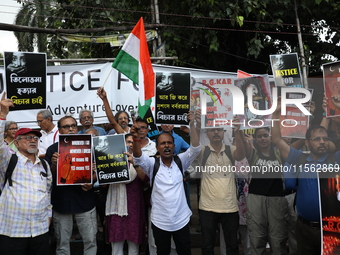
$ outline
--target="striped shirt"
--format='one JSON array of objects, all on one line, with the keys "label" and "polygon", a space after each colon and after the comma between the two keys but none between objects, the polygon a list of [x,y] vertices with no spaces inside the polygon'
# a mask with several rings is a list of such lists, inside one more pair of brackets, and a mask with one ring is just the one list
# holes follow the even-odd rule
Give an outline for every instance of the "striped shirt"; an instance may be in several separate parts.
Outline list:
[{"label": "striped shirt", "polygon": [[52,176],[48,166],[48,175],[44,178],[45,170],[39,158],[36,157],[35,163],[17,151],[18,161],[12,175],[12,186],[10,186],[8,181],[3,189],[5,173],[7,169],[9,162],[12,153],[8,145],[3,142],[5,121],[0,119],[0,189],[2,189],[2,193],[0,197],[0,235],[12,237],[34,237],[48,232],[49,228],[49,219],[52,215],[51,194]]}]

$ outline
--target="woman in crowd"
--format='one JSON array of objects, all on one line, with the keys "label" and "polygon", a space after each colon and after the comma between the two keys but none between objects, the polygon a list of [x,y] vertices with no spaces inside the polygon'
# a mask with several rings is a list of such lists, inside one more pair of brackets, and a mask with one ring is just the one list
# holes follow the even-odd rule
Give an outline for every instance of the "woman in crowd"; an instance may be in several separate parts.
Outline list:
[{"label": "woman in crowd", "polygon": [[12,121],[6,121],[5,125],[4,138],[5,143],[14,151],[16,152],[17,150],[16,146],[14,144],[15,134],[18,129],[18,126],[16,122]]},{"label": "woman in crowd", "polygon": [[[145,174],[138,165],[134,165],[131,153],[129,150],[128,157],[129,162],[130,182],[128,183],[124,183],[110,184],[106,202],[106,224],[108,241],[111,242],[112,250],[112,255],[123,255],[124,242],[126,241],[128,245],[128,254],[131,255],[139,254],[139,245],[143,242],[145,234],[145,217],[143,191],[143,183],[149,180]],[[128,148],[132,148],[133,140],[133,136],[130,134],[126,134],[125,142]]]}]

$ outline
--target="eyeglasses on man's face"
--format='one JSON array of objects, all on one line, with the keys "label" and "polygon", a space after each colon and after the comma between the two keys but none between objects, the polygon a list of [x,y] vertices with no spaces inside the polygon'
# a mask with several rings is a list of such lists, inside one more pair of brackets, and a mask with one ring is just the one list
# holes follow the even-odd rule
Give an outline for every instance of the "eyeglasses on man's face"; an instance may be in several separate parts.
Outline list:
[{"label": "eyeglasses on man's face", "polygon": [[66,125],[60,127],[67,130],[71,128],[74,129],[78,126],[75,124],[71,124],[73,125]]},{"label": "eyeglasses on man's face", "polygon": [[43,120],[37,120],[37,123],[40,124],[46,119],[41,119]]},{"label": "eyeglasses on man's face", "polygon": [[32,141],[32,138],[34,141],[38,141],[39,139],[39,137],[37,136],[21,136],[18,140],[24,139],[28,141]]},{"label": "eyeglasses on man's face", "polygon": [[14,127],[16,128],[10,128],[7,130],[11,131],[18,130],[18,127]]},{"label": "eyeglasses on man's face", "polygon": [[94,117],[90,116],[85,116],[80,118],[82,119],[80,120],[92,119]]},{"label": "eyeglasses on man's face", "polygon": [[119,117],[118,120],[128,120],[128,117]]}]

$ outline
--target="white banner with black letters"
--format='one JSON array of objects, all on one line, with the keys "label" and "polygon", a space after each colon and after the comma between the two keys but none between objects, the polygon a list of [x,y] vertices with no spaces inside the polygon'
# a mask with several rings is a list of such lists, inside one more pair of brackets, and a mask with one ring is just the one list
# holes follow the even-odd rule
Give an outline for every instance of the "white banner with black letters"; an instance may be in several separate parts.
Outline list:
[{"label": "white banner with black letters", "polygon": [[[111,67],[112,63],[87,63],[85,64],[76,64],[53,66],[47,66],[46,93],[47,102],[46,107],[53,113],[53,119],[55,123],[62,117],[66,115],[71,115],[77,119],[81,109],[91,109],[94,113],[94,124],[108,123],[102,101],[96,94],[97,89],[103,85],[107,93],[111,108],[114,114],[121,109],[130,112],[137,109],[138,97],[138,86],[123,75]],[[227,77],[236,77],[236,73],[224,72],[158,65],[153,65],[154,72],[162,72],[191,73],[191,86],[195,86],[195,78],[211,77],[210,83],[214,83],[218,84],[223,79]],[[38,110],[21,110],[17,111],[11,111],[6,119],[16,121],[20,127],[39,128],[36,122],[36,117]],[[4,67],[0,67],[0,94],[6,89],[6,83]]]}]

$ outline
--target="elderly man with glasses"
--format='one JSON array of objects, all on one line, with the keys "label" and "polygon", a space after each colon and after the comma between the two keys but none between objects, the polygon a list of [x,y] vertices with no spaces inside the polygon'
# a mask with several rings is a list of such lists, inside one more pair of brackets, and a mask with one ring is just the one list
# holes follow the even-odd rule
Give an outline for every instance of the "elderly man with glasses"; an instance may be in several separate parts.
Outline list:
[{"label": "elderly man with glasses", "polygon": [[106,131],[103,128],[96,126],[93,125],[94,120],[94,116],[92,111],[90,110],[84,109],[80,111],[79,116],[80,123],[81,123],[83,127],[84,128],[77,133],[82,134],[84,134],[88,128],[94,128],[99,131],[100,136],[105,135],[106,135]]},{"label": "elderly man with glasses", "polygon": [[2,191],[0,198],[0,240],[1,254],[8,255],[31,254],[49,254],[49,237],[48,232],[52,214],[52,206],[50,200],[51,195],[52,175],[49,167],[40,160],[37,156],[38,144],[41,132],[27,128],[21,128],[16,132],[14,143],[18,150],[16,154],[17,161],[14,167],[12,174],[6,181],[5,176],[6,171],[13,157],[13,152],[10,148],[4,141],[4,129],[7,115],[10,107],[14,106],[12,100],[6,99],[4,92],[0,104],[0,188]]},{"label": "elderly man with glasses", "polygon": [[47,148],[54,143],[59,140],[59,132],[57,126],[53,123],[53,119],[52,114],[49,110],[45,109],[47,110],[42,110],[38,112],[36,119],[37,119],[37,123],[38,125],[41,129],[40,131],[42,136],[41,136],[39,144],[39,150],[38,154],[40,158],[44,158]]}]

